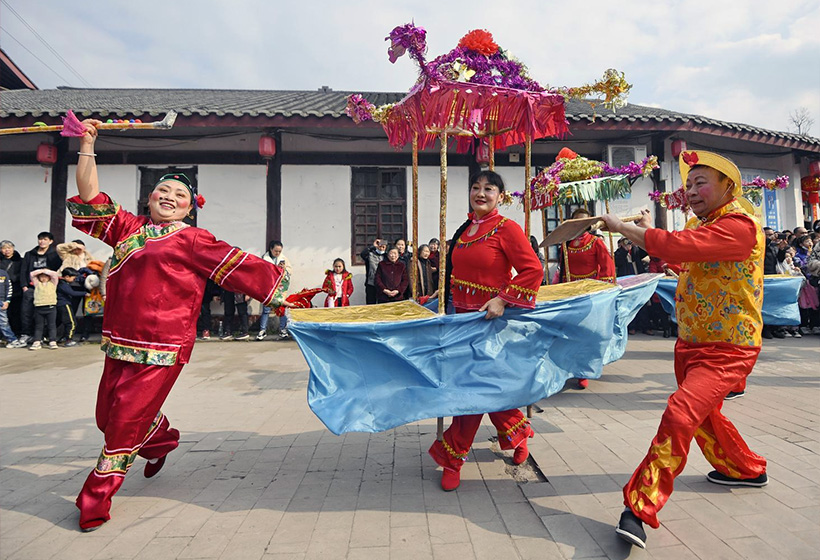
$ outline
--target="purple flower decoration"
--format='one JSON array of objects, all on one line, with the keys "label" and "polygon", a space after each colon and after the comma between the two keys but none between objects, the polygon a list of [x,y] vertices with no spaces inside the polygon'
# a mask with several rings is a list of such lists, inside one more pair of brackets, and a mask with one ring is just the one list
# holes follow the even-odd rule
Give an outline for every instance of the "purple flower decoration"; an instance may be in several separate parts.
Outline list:
[{"label": "purple flower decoration", "polygon": [[405,52],[409,51],[410,55],[422,68],[425,64],[424,57],[427,48],[426,41],[426,30],[420,27],[416,27],[412,22],[407,24],[394,28],[385,39],[391,41],[391,45],[388,49],[388,55],[391,63],[395,63],[397,59],[404,55]]},{"label": "purple flower decoration", "polygon": [[348,102],[344,112],[348,116],[357,124],[368,121],[373,120],[373,115],[372,113],[375,108],[375,105],[369,102],[360,94],[353,94],[348,97]]}]

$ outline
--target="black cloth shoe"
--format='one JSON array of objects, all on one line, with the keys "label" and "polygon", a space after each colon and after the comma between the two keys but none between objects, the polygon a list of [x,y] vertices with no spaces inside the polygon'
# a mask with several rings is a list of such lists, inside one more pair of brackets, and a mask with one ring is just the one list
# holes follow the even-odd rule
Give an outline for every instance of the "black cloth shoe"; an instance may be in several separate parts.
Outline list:
[{"label": "black cloth shoe", "polygon": [[785,333],[784,329],[782,329],[776,328],[778,329],[773,329],[771,333],[774,338],[783,339],[786,337],[786,333]]},{"label": "black cloth shoe", "polygon": [[715,470],[711,472],[707,475],[707,480],[712,483],[729,486],[737,486],[760,487],[766,486],[768,483],[768,478],[766,473],[764,473],[755,478],[747,479],[732,478],[721,473]]},{"label": "black cloth shoe", "polygon": [[625,541],[635,546],[646,549],[646,535],[642,522],[631,510],[627,509],[622,514],[619,522],[615,529],[616,534]]},{"label": "black cloth shoe", "polygon": [[731,391],[724,398],[724,400],[732,400],[740,398],[744,396],[745,396],[745,391],[741,391],[737,392]]}]

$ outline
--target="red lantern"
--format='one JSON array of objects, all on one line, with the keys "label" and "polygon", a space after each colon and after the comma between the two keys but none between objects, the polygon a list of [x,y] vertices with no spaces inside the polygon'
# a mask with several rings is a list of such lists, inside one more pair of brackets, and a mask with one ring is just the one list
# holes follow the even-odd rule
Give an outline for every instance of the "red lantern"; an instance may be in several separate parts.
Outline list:
[{"label": "red lantern", "polygon": [[671,147],[671,152],[673,157],[677,158],[684,150],[685,152],[687,148],[686,141],[678,139],[672,142]]},{"label": "red lantern", "polygon": [[820,204],[820,175],[812,176],[803,177],[801,181],[801,192],[803,200],[811,204]]},{"label": "red lantern", "polygon": [[44,166],[53,166],[57,161],[57,149],[55,145],[46,143],[40,143],[36,153],[38,162]]},{"label": "red lantern", "polygon": [[814,176],[820,176],[820,161],[812,161],[809,165],[809,175]]},{"label": "red lantern", "polygon": [[275,138],[269,135],[264,135],[260,137],[258,144],[258,149],[260,156],[266,159],[269,159],[274,157],[276,153],[276,145]]}]

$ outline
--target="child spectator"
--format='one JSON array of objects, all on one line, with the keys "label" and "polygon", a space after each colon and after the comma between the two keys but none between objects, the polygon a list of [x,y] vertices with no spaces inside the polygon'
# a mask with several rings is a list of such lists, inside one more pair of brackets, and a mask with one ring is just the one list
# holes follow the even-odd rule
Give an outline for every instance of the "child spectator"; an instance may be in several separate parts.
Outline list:
[{"label": "child spectator", "polygon": [[326,270],[326,276],[321,290],[328,294],[325,301],[325,307],[341,307],[350,305],[349,299],[354,290],[352,282],[352,276],[346,269],[344,259],[338,258],[333,261],[333,270]]},{"label": "child spectator", "polygon": [[11,328],[9,324],[7,311],[9,308],[13,293],[13,288],[11,278],[6,269],[0,269],[0,333],[7,341],[6,348],[16,348],[25,347],[26,343],[18,339]]},{"label": "child spectator", "polygon": [[72,303],[72,298],[83,297],[87,294],[85,291],[77,290],[71,285],[76,279],[79,274],[77,270],[71,267],[67,267],[62,270],[62,274],[57,286],[57,310],[60,316],[61,322],[64,328],[64,336],[66,339],[65,347],[76,347],[77,343],[73,338],[75,333],[76,327],[75,315]]},{"label": "child spectator", "polygon": [[49,349],[57,349],[56,327],[57,287],[59,280],[59,274],[55,271],[44,268],[30,272],[30,276],[33,286],[34,328],[33,340],[30,350],[40,350],[42,341],[44,326],[47,325],[48,329]]}]

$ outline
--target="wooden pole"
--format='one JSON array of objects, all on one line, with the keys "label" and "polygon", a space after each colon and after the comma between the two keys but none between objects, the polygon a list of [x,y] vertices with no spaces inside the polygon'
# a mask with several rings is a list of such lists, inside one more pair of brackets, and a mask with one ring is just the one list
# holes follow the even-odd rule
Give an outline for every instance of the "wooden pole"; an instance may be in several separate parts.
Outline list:
[{"label": "wooden pole", "polygon": [[[447,196],[447,131],[442,131],[439,136],[440,142],[440,210],[439,237],[441,245],[439,252],[439,282],[438,313],[441,315],[445,314],[447,302],[444,297],[445,289],[446,267],[446,218]],[[437,417],[437,439],[443,442],[444,421],[443,417]],[[455,243],[456,239],[451,242]]]},{"label": "wooden pole", "polygon": [[[548,234],[548,227],[547,208],[542,208],[542,228],[543,236],[542,241],[547,238]],[[546,282],[549,286],[550,282],[549,273],[549,248],[545,246],[544,251],[544,257],[545,261],[544,266],[544,270]]]},{"label": "wooden pole", "polygon": [[444,293],[446,270],[446,218],[447,196],[447,131],[442,131],[439,136],[440,142],[440,207],[439,238],[441,241],[442,247],[439,252],[439,287],[440,293],[438,309],[438,313],[441,315],[445,314],[447,302],[441,297]]},{"label": "wooden pole", "polygon": [[[527,134],[525,145],[525,195],[524,202],[525,224],[525,233],[528,242],[531,234],[531,199],[532,195],[530,186],[531,180],[531,162],[532,142],[531,135]],[[527,406],[526,411],[527,418],[532,418],[532,413],[533,407],[532,404]]]},{"label": "wooden pole", "polygon": [[531,179],[531,160],[532,142],[531,135],[528,133],[525,143],[525,184],[524,211],[525,217],[524,224],[525,234],[528,241],[531,234],[530,221],[531,223],[531,197],[532,197],[530,185]]},{"label": "wooden pole", "polygon": [[[614,249],[613,238],[612,233],[608,231],[609,244],[610,248],[610,256],[613,260],[613,267],[614,265]],[[611,213],[610,212],[610,207],[609,200],[605,200],[605,209],[607,214]],[[614,283],[617,283],[617,280],[613,280]]]},{"label": "wooden pole", "polygon": [[489,170],[494,172],[495,166],[495,161],[494,136],[490,135],[487,137],[488,141],[489,152],[488,150],[489,158]]},{"label": "wooden pole", "polygon": [[414,132],[412,144],[412,244],[413,250],[412,254],[411,271],[412,298],[418,302],[418,201],[418,133]]}]

